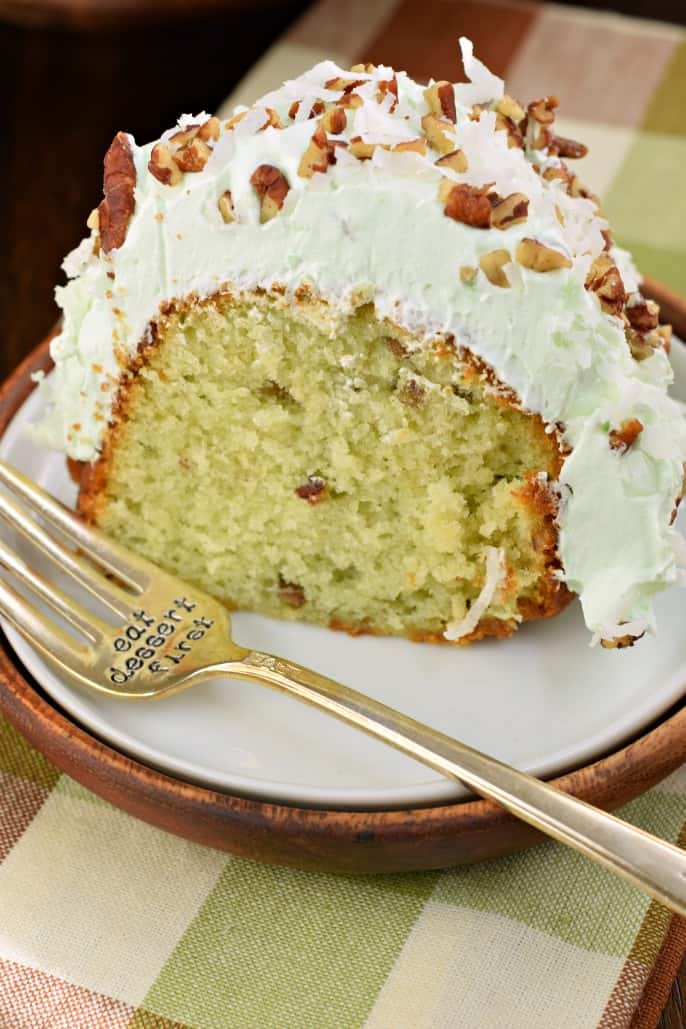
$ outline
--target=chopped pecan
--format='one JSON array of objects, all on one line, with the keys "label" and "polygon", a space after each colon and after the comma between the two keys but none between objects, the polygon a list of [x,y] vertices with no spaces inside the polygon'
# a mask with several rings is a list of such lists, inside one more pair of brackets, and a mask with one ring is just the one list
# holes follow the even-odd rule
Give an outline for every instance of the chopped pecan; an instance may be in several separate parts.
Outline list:
[{"label": "chopped pecan", "polygon": [[658,328],[659,324],[659,305],[653,301],[645,298],[639,292],[628,295],[625,311],[628,320],[632,328],[640,332],[649,332]]},{"label": "chopped pecan", "polygon": [[496,102],[495,107],[496,112],[511,120],[514,123],[518,125],[525,116],[525,112],[521,105],[513,98],[506,94]]},{"label": "chopped pecan", "polygon": [[456,123],[457,117],[454,88],[451,82],[442,80],[425,89],[423,94],[431,113],[437,116],[447,118],[451,123]]},{"label": "chopped pecan", "polygon": [[615,316],[621,315],[626,299],[626,294],[620,272],[612,260],[606,253],[603,253],[593,261],[585,282],[586,289],[595,292],[604,311]]},{"label": "chopped pecan", "polygon": [[169,149],[166,145],[159,143],[153,147],[148,165],[149,172],[160,182],[165,185],[174,186],[178,184],[182,178],[182,174]]},{"label": "chopped pecan", "polygon": [[317,172],[326,172],[330,164],[335,163],[334,147],[328,139],[323,128],[319,126],[314,133],[307,148],[303,154],[298,167],[298,173],[300,177],[310,178]]},{"label": "chopped pecan", "polygon": [[341,107],[354,109],[362,106],[364,99],[356,93],[344,93],[335,103]]},{"label": "chopped pecan", "polygon": [[295,489],[295,492],[298,497],[305,500],[311,505],[315,505],[328,498],[328,492],[325,481],[320,476],[308,476],[307,481]]},{"label": "chopped pecan", "polygon": [[401,387],[398,394],[400,400],[404,405],[415,407],[420,405],[423,401],[426,394],[426,389],[416,378],[408,378]]},{"label": "chopped pecan", "polygon": [[182,146],[189,142],[195,138],[200,127],[198,124],[191,124],[182,129],[177,130],[168,140],[176,146]]},{"label": "chopped pecan", "polygon": [[506,131],[508,138],[508,146],[512,148],[522,148],[524,144],[524,138],[521,130],[514,121],[501,113],[496,113],[496,122],[495,127],[496,131]]},{"label": "chopped pecan", "polygon": [[466,184],[456,184],[450,180],[444,179],[439,188],[439,196],[444,204],[444,212],[447,216],[470,226],[480,228],[489,228],[492,223],[492,205],[488,195],[488,187],[475,188]]},{"label": "chopped pecan", "polygon": [[407,351],[405,347],[397,338],[389,336],[383,336],[382,341],[388,350],[396,357],[401,358],[407,355]]},{"label": "chopped pecan", "polygon": [[476,282],[478,275],[478,269],[472,266],[465,265],[460,267],[459,272],[460,278],[464,285],[471,286]]},{"label": "chopped pecan", "polygon": [[372,157],[378,144],[367,143],[363,141],[361,136],[356,136],[351,138],[349,145],[349,152],[355,157],[361,160],[366,160]]},{"label": "chopped pecan", "polygon": [[268,107],[264,109],[267,115],[267,119],[264,125],[261,127],[260,132],[264,131],[269,127],[280,129],[283,127],[278,115],[273,109]]},{"label": "chopped pecan", "polygon": [[391,145],[390,150],[393,152],[414,152],[419,153],[424,156],[426,156],[427,149],[426,140],[422,138],[413,139],[404,141]]},{"label": "chopped pecan", "polygon": [[422,127],[430,146],[435,150],[443,154],[449,153],[455,149],[455,141],[453,135],[453,123],[434,114],[430,113],[423,116],[421,120]]},{"label": "chopped pecan", "polygon": [[303,587],[299,584],[287,581],[279,574],[278,583],[278,591],[280,599],[288,606],[296,609],[302,607],[306,601],[305,593]]},{"label": "chopped pecan", "polygon": [[373,63],[360,63],[353,65],[349,70],[354,73],[360,73],[371,74],[375,71],[376,67]]},{"label": "chopped pecan", "polygon": [[217,141],[219,137],[220,129],[221,125],[220,121],[216,116],[212,116],[199,127],[197,131],[197,137],[201,140],[206,142],[210,140]]},{"label": "chopped pecan", "polygon": [[238,113],[234,115],[224,123],[227,130],[233,129],[249,112],[247,110]]},{"label": "chopped pecan", "polygon": [[529,201],[523,193],[513,193],[496,203],[492,210],[492,225],[497,228],[503,230],[527,220]]},{"label": "chopped pecan", "polygon": [[194,139],[180,147],[174,155],[174,160],[178,166],[182,171],[191,173],[198,172],[203,170],[212,152],[208,144],[196,136]]},{"label": "chopped pecan", "polygon": [[88,228],[97,232],[99,228],[99,216],[98,209],[94,208],[90,213],[86,222]]},{"label": "chopped pecan", "polygon": [[347,116],[344,109],[335,105],[330,105],[324,112],[319,120],[319,123],[324,131],[337,136],[345,130],[347,123]]},{"label": "chopped pecan", "polygon": [[479,265],[481,269],[492,284],[501,288],[506,288],[511,285],[503,269],[505,265],[512,260],[510,252],[505,249],[498,249],[489,252],[481,256],[479,260]]},{"label": "chopped pecan", "polygon": [[584,144],[571,139],[555,135],[551,135],[548,148],[550,152],[558,155],[563,158],[574,159],[584,158],[588,152],[588,147]]},{"label": "chopped pecan", "polygon": [[637,418],[631,418],[623,421],[618,429],[612,430],[609,434],[610,447],[623,453],[630,448],[644,428],[643,423]]},{"label": "chopped pecan", "polygon": [[462,150],[457,149],[443,155],[436,160],[436,165],[442,167],[447,167],[456,172],[461,173],[468,171],[468,162],[466,156]]},{"label": "chopped pecan", "polygon": [[218,206],[223,221],[227,224],[236,221],[236,215],[232,199],[231,192],[227,190],[219,197]]},{"label": "chopped pecan", "polygon": [[387,95],[391,95],[393,98],[389,111],[393,112],[397,106],[398,100],[398,88],[396,75],[388,80],[380,80],[378,83],[378,88],[376,96],[377,101],[381,102]]},{"label": "chopped pecan", "polygon": [[563,268],[572,267],[572,262],[566,255],[531,238],[523,238],[517,246],[515,257],[518,263],[527,268],[541,273],[545,273]]},{"label": "chopped pecan", "polygon": [[346,79],[342,77],[335,77],[325,82],[324,88],[335,91],[341,90],[344,94],[349,94],[355,89],[365,83],[366,79]]},{"label": "chopped pecan", "polygon": [[286,197],[289,191],[289,183],[281,171],[273,165],[262,164],[253,172],[250,181],[260,201],[260,219],[262,223],[267,222],[277,215],[283,206]]},{"label": "chopped pecan", "polygon": [[601,646],[606,649],[624,649],[633,646],[635,642],[641,639],[644,633],[642,633],[636,637],[629,634],[608,639],[601,639],[600,642]]},{"label": "chopped pecan", "polygon": [[539,125],[550,125],[554,122],[555,116],[555,110],[559,104],[559,99],[555,96],[546,96],[530,103],[527,108],[529,116],[535,120]]},{"label": "chopped pecan", "polygon": [[121,246],[125,239],[129,221],[135,206],[134,196],[136,175],[131,146],[125,133],[118,132],[104,157],[103,199],[98,208],[100,243],[102,250],[106,253]]},{"label": "chopped pecan", "polygon": [[[313,118],[323,113],[325,109],[325,103],[321,100],[315,100],[310,110],[308,118]],[[290,119],[295,119],[300,107],[300,101],[294,101],[289,108],[288,115]]]}]

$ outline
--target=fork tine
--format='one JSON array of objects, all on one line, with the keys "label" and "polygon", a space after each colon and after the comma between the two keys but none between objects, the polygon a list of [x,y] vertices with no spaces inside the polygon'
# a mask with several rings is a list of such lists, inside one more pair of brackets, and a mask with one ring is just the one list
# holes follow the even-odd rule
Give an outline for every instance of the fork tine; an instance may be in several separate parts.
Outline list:
[{"label": "fork tine", "polygon": [[47,618],[29,601],[24,598],[12,587],[0,579],[0,611],[29,642],[51,659],[55,660],[68,669],[74,669],[88,655],[88,648],[78,643],[51,620]]},{"label": "fork tine", "polygon": [[105,536],[95,529],[88,526],[70,511],[22,473],[4,461],[0,459],[0,482],[23,500],[29,507],[63,532],[91,558],[123,581],[138,593],[150,583],[144,562],[125,548]]},{"label": "fork tine", "polygon": [[4,567],[35,594],[88,638],[91,642],[96,643],[102,640],[105,633],[109,628],[102,620],[91,614],[65,593],[50,583],[41,575],[35,571],[0,540],[0,565]]},{"label": "fork tine", "polygon": [[82,559],[53,537],[34,520],[27,512],[4,493],[0,491],[0,516],[16,529],[33,545],[46,554],[62,569],[97,599],[103,603],[121,619],[125,620],[129,615],[134,597],[100,573],[88,562]]}]

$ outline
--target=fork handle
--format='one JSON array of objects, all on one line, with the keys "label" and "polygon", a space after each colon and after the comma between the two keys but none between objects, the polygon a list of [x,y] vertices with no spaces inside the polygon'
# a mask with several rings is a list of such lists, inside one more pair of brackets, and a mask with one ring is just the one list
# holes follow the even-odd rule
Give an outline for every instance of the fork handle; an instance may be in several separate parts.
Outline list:
[{"label": "fork handle", "polygon": [[686,915],[686,852],[609,814],[474,749],[379,702],[315,672],[284,659],[253,651],[244,659],[215,666],[213,673],[260,682],[309,704],[381,740],[451,779],[460,781],[482,796],[494,801],[514,815],[607,868],[681,915]]}]

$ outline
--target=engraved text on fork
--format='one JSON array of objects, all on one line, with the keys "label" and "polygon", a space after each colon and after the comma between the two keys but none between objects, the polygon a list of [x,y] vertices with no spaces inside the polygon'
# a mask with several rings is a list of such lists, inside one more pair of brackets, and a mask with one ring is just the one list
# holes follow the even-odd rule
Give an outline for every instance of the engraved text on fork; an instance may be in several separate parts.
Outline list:
[{"label": "engraved text on fork", "polygon": [[109,679],[114,685],[123,686],[137,673],[143,670],[152,674],[169,672],[187,658],[196,643],[202,639],[214,624],[214,620],[196,614],[196,604],[181,596],[161,617],[155,617],[145,609],[134,610],[128,623],[113,641],[114,650],[121,655],[109,669]]}]

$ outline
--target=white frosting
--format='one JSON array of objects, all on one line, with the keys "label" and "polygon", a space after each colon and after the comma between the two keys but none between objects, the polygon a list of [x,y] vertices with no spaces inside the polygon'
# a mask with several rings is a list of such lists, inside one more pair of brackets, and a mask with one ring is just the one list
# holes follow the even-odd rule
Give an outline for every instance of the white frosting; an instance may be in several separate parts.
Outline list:
[{"label": "white frosting", "polygon": [[[133,356],[164,301],[190,294],[208,295],[223,287],[237,290],[281,284],[291,291],[307,280],[332,306],[345,312],[361,293],[375,302],[378,312],[409,328],[453,333],[517,392],[524,407],[561,426],[571,451],[561,473],[560,554],[565,582],[580,595],[587,624],[597,636],[610,637],[652,627],[651,594],[678,580],[682,540],[668,522],[681,487],[686,448],[686,424],[677,404],[665,393],[673,373],[662,350],[639,364],[631,356],[620,320],[605,313],[584,284],[592,259],[602,252],[605,223],[590,200],[569,197],[561,181],[544,181],[532,166],[557,163],[545,153],[509,148],[490,111],[470,121],[470,106],[502,96],[503,84],[472,56],[471,44],[462,40],[463,59],[472,83],[454,87],[457,110],[455,144],[468,157],[468,171],[460,174],[435,167],[436,153],[395,152],[377,147],[372,160],[360,161],[338,147],[336,164],[308,179],[298,176],[298,166],[316,124],[307,118],[312,102],[340,97],[323,83],[338,76],[365,80],[356,90],[364,105],[349,110],[343,138],[389,145],[422,136],[421,117],[429,111],[420,84],[397,72],[398,104],[392,112],[392,96],[377,100],[378,82],[392,78],[394,70],[380,66],[370,74],[353,74],[326,61],[262,99],[233,129],[223,129],[203,172],[185,175],[175,188],[161,184],[147,171],[151,148],[131,142],[137,177],[134,212],[121,248],[94,256],[92,234],[63,263],[71,282],[55,292],[65,315],[63,329],[51,346],[57,369],[46,384],[52,403],[44,422],[34,430],[41,441],[81,460],[93,460],[101,444],[122,369],[116,355]],[[492,183],[501,196],[520,191],[529,198],[528,220],[505,230],[472,228],[446,216],[437,194],[441,175],[476,186]],[[473,286],[461,282],[459,268],[478,265],[480,255],[495,249],[514,249],[527,236],[568,255],[573,267],[541,274],[511,262],[505,268],[511,288],[495,287],[480,273]],[[267,163],[281,169],[291,186],[282,210],[269,223],[259,223],[259,201],[249,181],[256,166]],[[608,430],[632,416],[646,427],[627,453],[609,447]],[[230,189],[238,220],[225,225],[216,203]],[[638,283],[628,256],[614,249],[628,291]],[[265,127],[267,107],[275,110],[286,128]],[[294,100],[302,101],[295,121],[287,116]],[[178,124],[203,121],[203,115]]]}]

